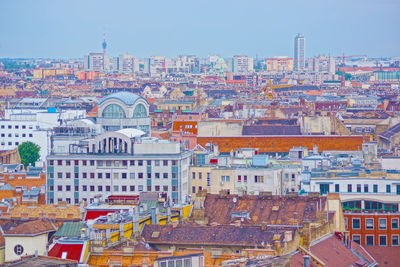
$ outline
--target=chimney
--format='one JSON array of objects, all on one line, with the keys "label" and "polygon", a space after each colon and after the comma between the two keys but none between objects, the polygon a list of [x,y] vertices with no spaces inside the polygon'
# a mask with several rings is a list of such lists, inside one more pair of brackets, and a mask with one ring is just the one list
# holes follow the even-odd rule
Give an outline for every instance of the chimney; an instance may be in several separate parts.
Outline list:
[{"label": "chimney", "polygon": [[170,223],[171,221],[171,209],[169,206],[167,209],[167,222]]},{"label": "chimney", "polygon": [[304,262],[304,263],[303,267],[309,267],[310,263],[310,256],[309,255],[305,255],[303,256]]},{"label": "chimney", "polygon": [[156,224],[156,207],[152,207],[151,210],[151,220],[153,225]]},{"label": "chimney", "polygon": [[310,224],[309,222],[305,222],[303,226],[303,237],[302,235],[303,241],[303,247],[307,249],[308,250],[310,250]]}]

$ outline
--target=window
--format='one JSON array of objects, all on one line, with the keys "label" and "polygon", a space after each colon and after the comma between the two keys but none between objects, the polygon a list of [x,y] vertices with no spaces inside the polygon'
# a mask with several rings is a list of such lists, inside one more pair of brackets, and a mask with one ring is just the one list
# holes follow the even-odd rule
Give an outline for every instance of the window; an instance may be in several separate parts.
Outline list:
[{"label": "window", "polygon": [[130,173],[130,179],[135,179],[135,173]]},{"label": "window", "polygon": [[93,192],[95,191],[95,186],[90,186],[90,191]]},{"label": "window", "polygon": [[259,176],[258,175],[254,176],[254,179],[255,183],[263,183],[264,181],[263,176]]},{"label": "window", "polygon": [[380,235],[379,238],[379,246],[386,246],[387,244],[387,236],[385,235]]},{"label": "window", "polygon": [[70,166],[71,165],[71,161],[70,160],[66,160],[66,166]]},{"label": "window", "polygon": [[391,221],[391,226],[392,230],[395,229],[399,229],[399,219],[397,218],[393,218]]},{"label": "window", "polygon": [[369,190],[369,188],[368,184],[364,184],[364,192],[368,192]]},{"label": "window", "polygon": [[199,192],[202,191],[202,186],[199,186],[198,190]]},{"label": "window", "polygon": [[160,173],[155,173],[155,178],[158,179],[160,178]]},{"label": "window", "polygon": [[339,192],[339,184],[335,184],[335,192]]},{"label": "window", "polygon": [[229,182],[230,180],[230,176],[221,176],[221,182]]},{"label": "window", "polygon": [[143,118],[147,117],[147,112],[145,106],[143,104],[139,104],[135,107],[133,115],[134,118]]},{"label": "window", "polygon": [[109,166],[107,167],[111,166],[111,160],[106,160],[106,166]]},{"label": "window", "polygon": [[77,192],[79,191],[79,186],[74,186],[74,191]]},{"label": "window", "polygon": [[361,192],[361,184],[357,184],[357,192]]},{"label": "window", "polygon": [[210,173],[207,173],[207,186],[210,186],[211,184],[211,180]]},{"label": "window", "polygon": [[138,166],[143,166],[143,160],[138,160]]},{"label": "window", "polygon": [[70,179],[71,177],[71,173],[69,172],[66,173],[66,178]]},{"label": "window", "polygon": [[74,173],[74,177],[75,179],[79,179],[79,173]]},{"label": "window", "polygon": [[386,193],[391,193],[391,185],[389,184],[390,185],[386,185]]},{"label": "window", "polygon": [[163,177],[164,179],[168,179],[168,173],[163,173]]},{"label": "window", "polygon": [[387,220],[385,219],[381,219],[383,218],[379,219],[379,229],[386,229],[387,227]]},{"label": "window", "polygon": [[111,175],[111,173],[106,173],[106,179],[110,179]]},{"label": "window", "polygon": [[86,160],[82,160],[82,164],[83,166],[87,166],[87,161]]},{"label": "window", "polygon": [[134,166],[135,165],[135,161],[134,160],[130,160],[130,166]]},{"label": "window", "polygon": [[200,171],[198,174],[198,179],[201,180],[202,178],[202,173]]},{"label": "window", "polygon": [[194,186],[192,186],[192,193],[196,193],[196,187]]},{"label": "window", "polygon": [[151,179],[151,173],[149,171],[147,174],[147,178],[150,179]]},{"label": "window", "polygon": [[160,166],[160,160],[155,160],[154,163],[155,166]]},{"label": "window", "polygon": [[123,185],[125,186],[122,186],[122,191],[125,192],[127,191],[127,186]]},{"label": "window", "polygon": [[83,172],[82,175],[83,178],[87,178],[87,173],[85,172]]},{"label": "window", "polygon": [[90,178],[93,179],[95,178],[95,173],[90,173]]},{"label": "window", "polygon": [[79,165],[79,160],[74,160],[74,165],[77,166]]},{"label": "window", "polygon": [[163,160],[163,166],[168,166],[168,160]]},{"label": "window", "polygon": [[66,191],[71,191],[71,186],[69,185],[66,186]]},{"label": "window", "polygon": [[360,229],[360,219],[358,218],[353,218],[352,221],[352,229]]},{"label": "window", "polygon": [[122,166],[127,166],[127,160],[123,160],[122,162]]},{"label": "window", "polygon": [[106,186],[106,191],[109,192],[111,191],[111,186],[106,185],[108,186]]},{"label": "window", "polygon": [[60,171],[59,173],[58,171],[57,176],[59,179],[63,178],[63,175]]},{"label": "window", "polygon": [[125,118],[126,116],[124,111],[121,106],[120,106],[116,104],[111,104],[104,108],[102,115],[103,115],[103,118]]},{"label": "window", "polygon": [[102,167],[103,165],[103,161],[101,160],[97,160],[97,166]]},{"label": "window", "polygon": [[33,137],[33,133],[32,135],[30,132],[29,137]]},{"label": "window", "polygon": [[352,192],[352,185],[350,184],[348,184],[348,192]]},{"label": "window", "polygon": [[172,160],[171,162],[172,166],[177,166],[177,160]]},{"label": "window", "polygon": [[102,179],[103,177],[103,173],[98,173],[98,179]]},{"label": "window", "polygon": [[135,191],[135,186],[131,185],[130,188],[130,190],[131,192]]},{"label": "window", "polygon": [[365,218],[366,225],[366,229],[374,229],[374,219],[372,218],[367,218],[366,220]]},{"label": "window", "polygon": [[58,166],[62,166],[62,160],[57,160],[57,164]]},{"label": "window", "polygon": [[127,173],[122,173],[122,179],[126,179],[127,177]]},{"label": "window", "polygon": [[175,191],[173,192],[178,191],[178,187],[176,186],[172,186],[172,191]]},{"label": "window", "polygon": [[151,166],[151,160],[147,160],[147,166]]},{"label": "window", "polygon": [[168,186],[163,186],[163,191],[167,192],[168,190]]},{"label": "window", "polygon": [[392,246],[399,246],[399,235],[392,235]]},{"label": "window", "polygon": [[139,185],[138,187],[138,191],[141,192],[143,191],[143,185]]},{"label": "window", "polygon": [[118,192],[119,190],[119,186],[118,185],[114,185],[114,192]]},{"label": "window", "polygon": [[196,177],[196,173],[194,172],[192,172],[192,179],[195,179]]},{"label": "window", "polygon": [[244,175],[243,178],[244,182],[247,183],[247,175]]},{"label": "window", "polygon": [[58,185],[57,187],[57,191],[60,191],[58,192],[62,191],[62,185]]},{"label": "window", "polygon": [[160,186],[158,185],[155,186],[155,191],[159,192],[160,190]]},{"label": "window", "polygon": [[367,235],[366,238],[366,245],[370,246],[374,246],[374,236],[372,235]]},{"label": "window", "polygon": [[87,191],[87,186],[85,185],[82,186],[82,191]]},{"label": "window", "polygon": [[360,235],[353,235],[353,239],[352,240],[357,243],[360,244]]},{"label": "window", "polygon": [[237,180],[239,182],[241,182],[241,175],[238,175]]},{"label": "window", "polygon": [[18,244],[18,246],[17,244],[14,248],[14,253],[17,255],[22,255],[24,251],[24,250],[23,246]]},{"label": "window", "polygon": [[345,222],[345,228],[347,231],[348,227],[348,218],[344,218]]},{"label": "window", "polygon": [[138,173],[138,177],[139,179],[143,179],[143,173]]},{"label": "window", "polygon": [[292,174],[291,179],[293,181],[295,181],[295,174]]}]

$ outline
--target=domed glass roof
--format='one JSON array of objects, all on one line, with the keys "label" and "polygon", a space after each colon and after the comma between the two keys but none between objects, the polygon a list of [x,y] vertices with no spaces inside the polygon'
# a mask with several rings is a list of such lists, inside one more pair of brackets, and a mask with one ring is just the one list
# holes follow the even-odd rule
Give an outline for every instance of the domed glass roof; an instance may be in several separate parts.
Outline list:
[{"label": "domed glass roof", "polygon": [[133,93],[125,91],[121,92],[119,92],[111,94],[105,97],[99,101],[98,105],[99,105],[106,101],[110,99],[114,99],[119,100],[125,104],[130,106],[131,105],[135,104],[136,101],[142,97]]}]

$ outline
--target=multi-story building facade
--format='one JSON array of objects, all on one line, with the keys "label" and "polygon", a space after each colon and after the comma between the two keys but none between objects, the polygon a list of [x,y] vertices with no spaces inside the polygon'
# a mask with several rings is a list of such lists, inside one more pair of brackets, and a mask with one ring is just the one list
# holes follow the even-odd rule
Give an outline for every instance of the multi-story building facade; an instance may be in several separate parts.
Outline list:
[{"label": "multi-story building facade", "polygon": [[308,70],[312,72],[318,72],[327,73],[334,76],[336,68],[335,59],[331,57],[327,56],[317,56],[310,59],[309,58],[308,65]]},{"label": "multi-story building facade", "polygon": [[297,71],[301,72],[304,71],[305,67],[305,38],[303,35],[299,34],[295,37],[294,44],[294,70]]},{"label": "multi-story building facade", "polygon": [[399,206],[399,196],[394,193],[379,193],[375,194],[369,193],[347,193],[340,194],[345,218],[346,230],[349,231],[351,239],[360,244],[366,246],[399,246],[400,229],[399,226],[400,219]]},{"label": "multi-story building facade", "polygon": [[90,53],[89,55],[84,57],[84,69],[90,70],[94,70],[98,71],[107,70],[109,69],[110,61],[108,56],[103,53]]},{"label": "multi-story building facade", "polygon": [[267,67],[267,71],[274,72],[289,72],[293,71],[293,58],[279,57],[275,58],[268,58],[266,61]]},{"label": "multi-story building facade", "polygon": [[233,72],[236,74],[244,74],[251,73],[254,71],[254,67],[253,58],[243,55],[235,55],[233,59]]},{"label": "multi-story building facade", "polygon": [[[181,203],[188,196],[188,174],[191,152],[181,150],[180,143],[171,143],[153,138],[140,137],[146,133],[136,129],[122,129],[115,132],[107,132],[90,139],[83,138],[79,144],[70,146],[70,150],[63,153],[52,152],[48,157],[47,202],[51,204],[63,201],[75,204],[85,201],[92,202],[97,197],[104,199],[110,195],[137,194],[141,192],[159,192],[167,193],[170,202]],[[57,147],[57,136],[53,136],[54,147]],[[72,149],[78,145],[79,149]]]}]

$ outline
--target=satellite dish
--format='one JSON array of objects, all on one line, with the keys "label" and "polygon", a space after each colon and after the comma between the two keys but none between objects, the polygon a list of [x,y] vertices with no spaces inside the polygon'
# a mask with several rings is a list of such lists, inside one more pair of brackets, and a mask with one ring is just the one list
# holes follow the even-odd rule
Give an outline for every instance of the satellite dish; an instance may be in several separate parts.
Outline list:
[{"label": "satellite dish", "polygon": [[233,199],[233,203],[236,203],[237,202],[237,198],[235,196]]}]

